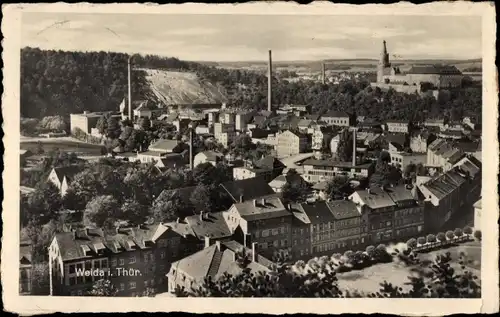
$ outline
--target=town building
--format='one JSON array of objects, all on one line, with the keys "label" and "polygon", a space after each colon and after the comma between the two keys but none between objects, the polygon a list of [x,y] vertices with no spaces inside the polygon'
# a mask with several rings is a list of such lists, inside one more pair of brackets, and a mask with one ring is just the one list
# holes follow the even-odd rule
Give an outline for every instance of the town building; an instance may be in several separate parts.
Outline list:
[{"label": "town building", "polygon": [[302,177],[297,173],[287,173],[278,176],[272,180],[269,184],[270,187],[277,193],[278,193],[282,192],[283,188],[286,184],[291,184],[306,183]]},{"label": "town building", "polygon": [[20,242],[19,267],[19,295],[30,295],[32,291],[32,269],[33,271],[32,262],[32,242],[28,240],[24,240]]},{"label": "town building", "polygon": [[279,253],[286,255],[291,255],[291,245],[292,213],[286,209],[279,197],[268,197],[267,198],[253,199],[234,204],[228,211],[224,212],[224,216],[230,229],[242,244],[257,243],[259,253],[266,257],[271,259]]},{"label": "town building", "polygon": [[230,124],[222,123],[219,122],[214,124],[214,136],[218,143],[222,144],[226,148],[232,144],[236,136],[235,128],[234,124]]},{"label": "town building", "polygon": [[352,162],[342,162],[329,159],[323,160],[319,160],[312,158],[302,162],[303,172],[302,176],[306,181],[314,184],[316,183],[330,180],[339,175],[354,178],[366,178],[370,176],[373,171],[373,167],[371,163],[358,164],[353,166]]},{"label": "town building", "polygon": [[408,71],[404,72],[398,67],[391,64],[385,39],[384,41],[377,68],[377,81],[371,85],[383,89],[392,88],[398,92],[411,93],[424,93],[428,91],[438,91],[442,89],[451,89],[461,87],[464,76],[455,66],[449,65],[413,65]]},{"label": "town building", "polygon": [[436,127],[440,130],[444,130],[445,128],[445,126],[444,119],[428,119],[424,121],[423,125],[426,127]]},{"label": "town building", "polygon": [[413,188],[409,186],[400,185],[394,187],[384,188],[372,187],[365,190],[360,190],[353,193],[348,199],[355,203],[362,214],[367,213],[367,221],[369,225],[368,232],[370,236],[370,243],[375,244],[389,242],[401,241],[419,234],[424,231],[425,216],[424,205],[415,199],[412,192]]},{"label": "town building", "polygon": [[398,166],[401,171],[405,171],[408,165],[412,164],[416,165],[420,164],[425,165],[427,160],[427,155],[424,153],[418,153],[396,152],[390,152],[391,162],[392,166]]},{"label": "town building", "polygon": [[205,151],[197,153],[194,157],[194,167],[204,163],[209,163],[215,166],[219,163],[223,161],[224,157],[225,156],[221,153],[214,151]]},{"label": "town building", "polygon": [[[255,245],[250,249],[235,241],[230,241],[226,242],[216,241],[214,244],[208,245],[203,249],[191,255],[173,263],[171,268],[167,275],[168,283],[168,291],[173,294],[177,288],[190,291],[203,285],[206,278],[216,279],[227,273],[234,276],[240,273],[245,269],[249,270],[254,274],[261,272],[265,273],[270,271],[269,267],[273,262],[259,255],[255,249]],[[243,256],[242,252],[246,255],[248,263],[239,257]]]},{"label": "town building", "polygon": [[[186,150],[187,145],[177,140],[162,139],[150,145],[147,151],[137,153],[137,159],[142,163],[158,162],[162,159],[170,159],[176,162],[179,158],[179,154]],[[187,155],[187,152],[182,155],[183,157]]]},{"label": "town building", "polygon": [[147,100],[142,100],[144,101],[140,101],[140,103],[138,107],[137,107],[133,110],[133,114],[135,119],[142,118],[147,118],[152,119],[158,117],[162,112],[166,111],[166,109],[162,109],[160,108],[151,101]]},{"label": "town building", "polygon": [[83,171],[84,167],[83,165],[68,165],[70,166],[57,167],[52,169],[48,177],[48,181],[54,184],[60,191],[61,196],[65,196],[68,189],[71,183],[76,175]]},{"label": "town building", "polygon": [[285,131],[277,134],[276,139],[276,152],[279,158],[295,155],[306,152],[310,148],[309,136],[305,134],[290,131],[289,129]]},{"label": "town building", "polygon": [[421,131],[418,133],[416,133],[410,137],[410,148],[413,153],[427,153],[427,148],[429,144],[430,144],[437,138],[436,135],[427,131]]},{"label": "town building", "polygon": [[231,199],[233,203],[239,202],[243,202],[248,200],[257,199],[263,197],[273,197],[277,196],[273,189],[270,187],[265,179],[261,177],[257,177],[240,180],[229,181],[219,185],[223,192],[227,194]]},{"label": "town building", "polygon": [[344,112],[335,111],[331,111],[321,116],[321,120],[325,122],[329,125],[344,127],[347,127],[351,125],[351,116],[348,114]]},{"label": "town building", "polygon": [[326,149],[330,149],[330,142],[335,135],[337,135],[336,130],[333,126],[329,126],[325,127],[318,126],[313,129],[312,136],[312,149],[316,151],[320,151],[326,148]]},{"label": "town building", "polygon": [[177,261],[180,257],[179,250],[182,250],[181,237],[167,226],[160,224],[152,224],[135,227],[119,228],[108,232],[99,228],[87,228],[66,232],[56,233],[48,249],[49,257],[50,295],[68,296],[83,295],[92,288],[93,283],[106,276],[118,290],[117,296],[135,296],[142,295],[149,290],[162,291],[168,285],[165,277],[170,269],[170,263]]},{"label": "town building", "polygon": [[70,128],[72,133],[77,129],[81,130],[87,134],[91,134],[93,128],[96,128],[98,120],[108,114],[112,117],[116,118],[117,120],[121,120],[122,116],[119,114],[111,112],[110,113],[100,112],[93,112],[85,111],[81,114],[70,114]]},{"label": "town building", "polygon": [[427,155],[427,161],[426,159],[427,166],[442,167],[443,171],[445,172],[451,169],[451,167],[461,159],[465,154],[459,148],[454,147],[452,143],[446,140],[442,139],[437,139],[428,146]]},{"label": "town building", "polygon": [[409,121],[403,120],[388,120],[387,122],[386,120],[387,131],[393,133],[409,133],[410,131],[410,125]]}]

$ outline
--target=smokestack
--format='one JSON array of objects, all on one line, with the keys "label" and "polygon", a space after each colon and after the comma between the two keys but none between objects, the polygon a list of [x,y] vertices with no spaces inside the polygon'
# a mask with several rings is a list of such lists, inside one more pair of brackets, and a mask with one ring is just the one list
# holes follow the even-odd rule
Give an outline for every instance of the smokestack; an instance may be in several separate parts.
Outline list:
[{"label": "smokestack", "polygon": [[273,51],[269,50],[268,73],[268,111],[272,111],[272,52]]},{"label": "smokestack", "polygon": [[130,121],[132,121],[132,110],[131,91],[131,60],[132,56],[131,55],[128,59],[128,116]]},{"label": "smokestack", "polygon": [[194,166],[193,159],[193,129],[191,125],[189,128],[189,164],[191,170],[193,170]]},{"label": "smokestack", "polygon": [[325,84],[326,82],[326,73],[325,64],[323,61],[322,66],[322,83]]},{"label": "smokestack", "polygon": [[356,166],[356,128],[354,128],[353,131],[353,142],[352,165],[353,167]]}]

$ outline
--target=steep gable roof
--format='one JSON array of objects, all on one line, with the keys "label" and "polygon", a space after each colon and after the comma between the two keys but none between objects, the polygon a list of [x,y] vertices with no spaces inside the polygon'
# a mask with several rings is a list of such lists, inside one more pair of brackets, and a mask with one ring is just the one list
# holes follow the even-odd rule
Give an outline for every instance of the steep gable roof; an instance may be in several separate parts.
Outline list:
[{"label": "steep gable roof", "polygon": [[273,190],[265,180],[264,178],[260,177],[256,177],[240,180],[230,181],[220,184],[221,188],[230,195],[234,202],[239,202],[240,196],[241,194],[245,200],[249,199],[253,199],[274,195],[276,194]]},{"label": "steep gable roof", "polygon": [[58,167],[54,168],[55,173],[59,181],[62,183],[65,177],[68,181],[72,181],[75,175],[79,173],[84,170],[84,166],[82,165],[68,165],[70,166]]}]

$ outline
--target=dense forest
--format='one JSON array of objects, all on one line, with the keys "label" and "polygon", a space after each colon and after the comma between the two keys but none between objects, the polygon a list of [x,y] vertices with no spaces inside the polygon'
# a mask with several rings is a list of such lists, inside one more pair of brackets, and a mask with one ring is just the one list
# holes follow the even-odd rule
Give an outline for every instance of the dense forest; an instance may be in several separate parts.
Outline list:
[{"label": "dense forest", "polygon": [[[23,48],[21,54],[21,116],[37,118],[53,115],[67,115],[84,111],[104,111],[117,110],[120,103],[127,93],[127,54],[102,52],[69,52],[28,48]],[[481,89],[471,88],[453,92],[446,98],[421,97],[416,95],[408,95],[392,91],[384,92],[370,87],[368,80],[345,81],[338,84],[309,81],[290,82],[275,77],[273,88],[273,104],[310,104],[316,113],[324,113],[330,110],[344,111],[381,120],[388,119],[398,119],[419,120],[427,118],[446,116],[452,120],[467,116],[481,120]],[[135,68],[167,69],[194,72],[203,80],[222,85],[229,94],[230,103],[236,106],[255,109],[265,109],[267,105],[267,78],[265,74],[244,70],[219,68],[199,63],[182,61],[176,58],[168,58],[151,55],[141,56],[135,54],[132,59]],[[132,90],[133,98],[155,98],[146,82],[144,73],[135,69],[132,73]]]}]

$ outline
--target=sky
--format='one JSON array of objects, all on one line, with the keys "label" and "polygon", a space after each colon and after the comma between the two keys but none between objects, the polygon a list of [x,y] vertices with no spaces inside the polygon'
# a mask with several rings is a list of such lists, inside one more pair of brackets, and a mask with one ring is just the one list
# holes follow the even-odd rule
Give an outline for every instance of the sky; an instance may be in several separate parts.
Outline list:
[{"label": "sky", "polygon": [[268,15],[160,14],[87,14],[65,13],[22,13],[22,46],[78,51],[109,51],[129,53],[152,54],[167,56],[193,61],[266,61],[269,48],[273,51],[273,61],[293,61],[335,59],[378,58],[382,45],[382,41],[386,40],[391,59],[468,59],[481,57],[481,17],[469,16],[345,16]]}]

